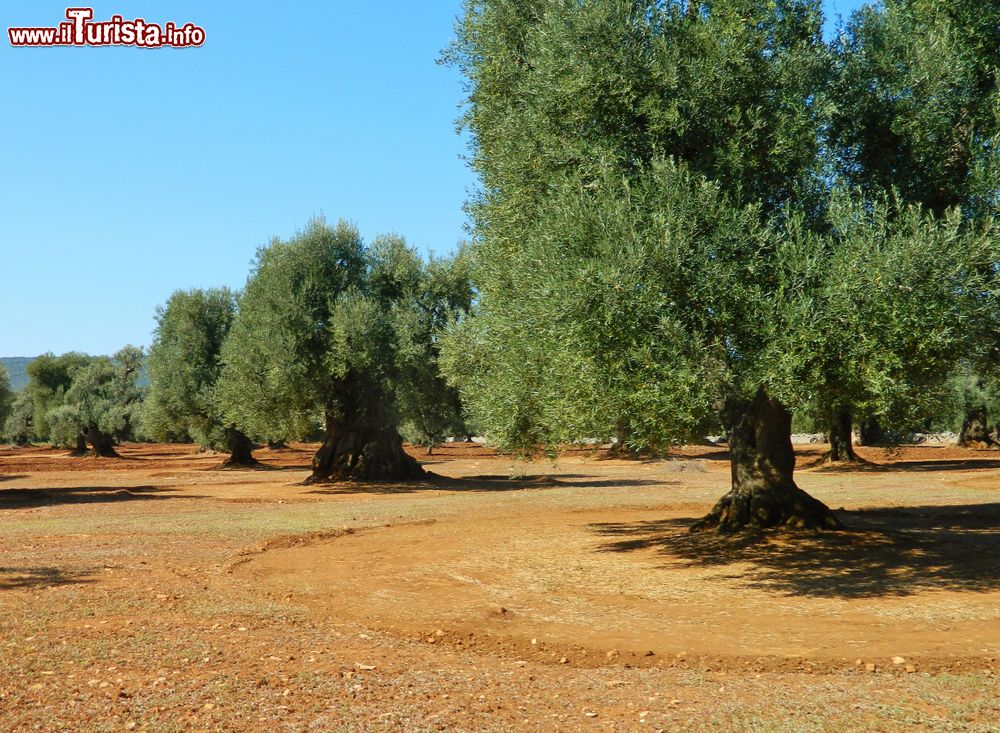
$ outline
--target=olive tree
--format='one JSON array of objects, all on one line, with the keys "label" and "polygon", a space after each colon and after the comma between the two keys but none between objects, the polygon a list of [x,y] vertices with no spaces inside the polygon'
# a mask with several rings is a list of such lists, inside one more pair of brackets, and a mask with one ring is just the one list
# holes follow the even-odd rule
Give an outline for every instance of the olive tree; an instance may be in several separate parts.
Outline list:
[{"label": "olive tree", "polygon": [[4,424],[3,435],[6,440],[16,445],[26,445],[34,439],[33,424],[34,405],[31,393],[26,386],[21,388],[14,396],[9,414]]},{"label": "olive tree", "polygon": [[956,216],[937,218],[921,209],[839,195],[830,203],[829,232],[817,232],[800,213],[789,211],[780,221],[762,222],[758,206],[734,204],[716,185],[670,162],[657,162],[642,176],[623,177],[615,166],[600,178],[569,176],[550,193],[544,214],[523,234],[516,254],[485,237],[477,253],[478,308],[449,335],[444,360],[472,413],[487,426],[487,435],[502,446],[525,451],[590,436],[612,436],[623,418],[638,441],[682,440],[694,436],[714,408],[728,430],[732,471],[731,489],[699,526],[731,531],[749,527],[838,527],[830,509],[795,486],[790,411],[813,400],[835,353],[858,368],[843,388],[880,406],[904,404],[909,394],[937,381],[969,343],[967,325],[984,316],[997,292],[996,274],[987,265],[997,257],[996,230],[988,223],[973,231]]},{"label": "olive tree", "polygon": [[355,227],[342,221],[333,227],[317,219],[287,241],[277,239],[259,250],[253,271],[239,300],[239,311],[222,351],[222,371],[218,391],[225,418],[252,435],[304,435],[317,417],[324,427],[324,441],[313,458],[311,480],[346,479],[372,480],[413,478],[424,475],[419,463],[404,451],[399,429],[404,418],[399,397],[413,371],[412,341],[427,334],[425,326],[415,326],[412,317],[426,280],[420,259],[398,236],[383,236],[366,246]]},{"label": "olive tree", "polygon": [[[32,361],[26,368],[29,379],[26,389],[31,396],[33,406],[32,429],[35,437],[40,440],[50,440],[48,413],[62,405],[65,393],[70,386],[76,373],[91,362],[91,357],[77,352],[69,352],[59,356],[49,353],[40,356]],[[75,446],[82,451],[86,449],[82,437],[75,436],[69,444],[61,444],[57,441],[52,441],[61,447]]]},{"label": "olive tree", "polygon": [[[784,0],[772,3],[726,0],[712,2],[635,0],[539,1],[467,0],[456,38],[444,57],[467,78],[468,102],[462,121],[471,136],[471,162],[481,177],[482,189],[471,203],[476,239],[514,254],[522,245],[522,233],[548,209],[553,188],[565,174],[594,179],[601,166],[615,166],[628,179],[640,178],[656,159],[671,158],[714,182],[737,205],[754,204],[761,220],[782,216],[792,202],[814,227],[821,224],[827,172],[822,157],[822,128],[828,112],[825,91],[832,66],[830,53],[822,38],[822,13],[818,0]],[[643,419],[645,397],[624,380],[615,382],[618,445],[634,450],[664,450],[666,441],[643,429],[633,434],[630,425]],[[528,373],[521,383],[527,394],[535,378]],[[718,419],[708,414],[701,423],[706,430]],[[511,274],[497,271],[496,277],[509,279]]]},{"label": "olive tree", "polygon": [[117,457],[116,442],[128,438],[139,421],[143,392],[138,382],[142,367],[143,353],[138,347],[127,346],[111,357],[94,357],[74,372],[69,386],[64,394],[60,405],[50,410],[46,416],[54,441],[63,444],[76,443],[76,454],[84,453],[88,444],[93,455],[104,457]]},{"label": "olive tree", "polygon": [[150,385],[144,404],[143,422],[145,430],[154,438],[164,440],[188,437],[207,448],[228,450],[227,466],[244,466],[257,464],[252,454],[253,442],[231,422],[226,422],[216,394],[221,367],[220,360],[221,351],[236,314],[236,295],[225,287],[216,289],[179,291],[172,294],[165,305],[157,308],[157,323],[149,353],[148,366]]},{"label": "olive tree", "polygon": [[11,413],[15,397],[11,389],[10,384],[9,376],[5,367],[0,364],[0,427],[4,426]]},{"label": "olive tree", "polygon": [[414,285],[411,296],[400,300],[393,306],[399,350],[398,361],[401,374],[397,391],[397,400],[402,418],[401,432],[409,442],[426,446],[428,456],[446,436],[465,435],[469,433],[458,388],[448,383],[439,368],[441,346],[439,336],[451,324],[468,313],[473,299],[470,268],[471,262],[468,251],[463,248],[454,256],[441,259],[432,259],[424,265],[418,263],[419,279]]},{"label": "olive tree", "polygon": [[996,445],[998,441],[995,431],[995,425],[991,424],[990,417],[1000,415],[1000,377],[995,370],[991,372],[984,371],[982,363],[976,364],[975,369],[970,362],[963,362],[955,369],[949,384],[950,400],[938,413],[951,421],[948,427],[957,427],[959,434],[957,440],[959,446],[973,448],[986,448]]}]

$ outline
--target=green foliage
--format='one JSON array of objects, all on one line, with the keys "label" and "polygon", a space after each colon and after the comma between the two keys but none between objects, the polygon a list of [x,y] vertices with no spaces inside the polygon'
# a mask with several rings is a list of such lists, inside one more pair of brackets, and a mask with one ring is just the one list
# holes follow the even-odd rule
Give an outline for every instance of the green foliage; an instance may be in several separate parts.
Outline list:
[{"label": "green foliage", "polygon": [[4,426],[11,412],[14,399],[14,394],[11,388],[10,381],[6,369],[0,364],[0,426]]},{"label": "green foliage", "polygon": [[941,412],[948,393],[947,378],[955,363],[979,349],[987,332],[996,327],[997,274],[993,265],[1000,253],[996,243],[997,230],[990,219],[969,227],[955,210],[940,218],[918,207],[882,201],[868,204],[840,192],[832,199],[822,259],[815,267],[823,272],[816,295],[800,313],[799,326],[778,349],[809,354],[802,379],[813,391],[802,396],[805,408],[825,408],[827,416],[839,406],[852,407],[857,413],[878,417],[883,426],[904,431],[921,425]]},{"label": "green foliage", "polygon": [[835,381],[840,397],[880,414],[919,408],[912,391],[937,384],[969,346],[997,294],[996,274],[990,264],[1000,256],[994,228],[964,229],[958,215],[939,220],[918,209],[837,197],[831,206],[828,232],[819,233],[794,213],[771,225],[762,224],[757,206],[732,206],[717,186],[662,161],[631,183],[612,169],[598,182],[568,176],[553,192],[535,226],[524,232],[516,256],[489,237],[479,243],[477,278],[481,286],[478,312],[451,332],[443,362],[472,411],[499,444],[520,451],[586,437],[619,437],[641,449],[696,435],[705,429],[712,406],[729,397],[751,398],[761,387],[792,408],[807,404]]},{"label": "green foliage", "polygon": [[411,296],[395,303],[393,317],[398,346],[397,360],[401,375],[397,391],[397,403],[403,419],[401,433],[410,443],[432,446],[448,436],[465,436],[468,431],[458,390],[447,382],[439,371],[440,349],[439,335],[450,325],[470,311],[472,301],[471,258],[464,248],[451,258],[431,260],[419,270],[419,279]]},{"label": "green foliage", "polygon": [[[585,437],[617,437],[638,448],[655,448],[705,430],[723,399],[752,397],[761,388],[814,419],[849,406],[894,423],[917,420],[939,409],[952,364],[997,341],[994,229],[975,219],[995,197],[997,10],[974,3],[887,2],[885,9],[863,9],[831,50],[822,43],[820,5],[811,1],[678,3],[602,0],[539,2],[469,0],[447,57],[466,77],[469,95],[464,123],[472,134],[473,162],[484,189],[473,203],[478,312],[450,332],[442,361],[475,415],[501,444],[519,450]],[[948,206],[965,204],[965,220]],[[882,200],[895,187],[900,200]]]},{"label": "green foliage", "polygon": [[832,92],[836,111],[831,115],[830,140],[839,157],[839,174],[871,194],[896,188],[907,202],[919,202],[938,214],[953,206],[963,206],[967,216],[993,211],[1000,188],[998,145],[1000,141],[1000,91],[997,86],[997,69],[1000,64],[1000,7],[995,3],[964,0],[942,3],[925,0],[889,0],[877,6],[866,6],[856,12],[836,45],[837,73]]},{"label": "green foliage", "polygon": [[[327,402],[350,396],[352,365],[362,372],[379,344],[373,337],[381,328],[376,317],[372,323],[364,318],[366,304],[362,289],[367,262],[360,237],[355,228],[341,221],[334,229],[317,219],[288,242],[277,240],[259,250],[254,269],[239,302],[239,314],[222,349],[223,373],[218,387],[220,403],[227,418],[247,434],[300,436],[309,431],[311,418],[322,412]],[[357,350],[351,348],[350,340],[357,342]]]},{"label": "green foliage", "polygon": [[149,355],[148,366],[150,385],[143,407],[143,427],[145,432],[157,440],[181,440],[189,438],[206,447],[219,449],[225,446],[225,427],[215,393],[221,367],[219,361],[222,348],[236,314],[236,296],[227,289],[176,291],[164,306],[157,308],[157,325]]},{"label": "green foliage", "polygon": [[[288,241],[276,240],[260,251],[253,272],[239,301],[239,312],[222,350],[223,369],[218,389],[219,402],[228,418],[244,431],[255,435],[302,436],[317,422],[340,422],[360,431],[396,429],[405,418],[436,432],[449,418],[437,416],[443,408],[452,409],[449,390],[436,377],[436,332],[455,309],[467,306],[470,297],[468,281],[459,287],[462,258],[426,266],[399,236],[382,236],[366,247],[355,227],[342,221],[333,227],[317,219]],[[438,391],[420,392],[429,386]]]},{"label": "green foliage", "polygon": [[85,430],[85,419],[78,405],[63,403],[49,410],[46,416],[46,420],[49,427],[49,440],[54,447],[69,448],[76,447]]},{"label": "green foliage", "polygon": [[[527,452],[540,443],[591,437],[615,437],[637,449],[655,450],[714,425],[712,405],[727,377],[697,356],[708,349],[712,362],[725,363],[725,333],[701,333],[692,341],[673,303],[656,286],[661,263],[636,254],[648,223],[636,221],[660,204],[629,198],[659,194],[645,191],[654,161],[671,158],[716,183],[693,194],[711,220],[688,219],[690,185],[667,186],[679,211],[662,215],[680,227],[705,225],[718,234],[747,227],[748,237],[727,267],[739,272],[743,253],[755,258],[761,220],[784,214],[792,201],[813,220],[821,215],[820,129],[827,113],[824,92],[833,63],[821,37],[822,18],[818,1],[790,0],[765,4],[736,0],[697,4],[596,0],[523,3],[505,0],[469,0],[454,43],[445,56],[467,79],[469,95],[464,123],[472,135],[473,164],[482,177],[483,193],[471,206],[476,228],[481,314],[453,333],[443,363],[472,405],[471,411],[501,443]],[[550,265],[564,258],[565,234],[590,247],[580,271],[554,272]],[[588,212],[587,193],[620,176],[636,185],[622,197],[606,188],[596,194],[602,212]],[[733,285],[733,298],[750,295],[740,283],[718,281],[720,289]],[[737,205],[738,210],[719,202],[720,194]],[[501,370],[511,378],[494,381]]]},{"label": "green foliage", "polygon": [[[471,413],[487,428],[488,437],[505,447],[526,454],[539,445],[550,445],[589,437],[622,439],[637,448],[661,448],[672,439],[681,439],[709,419],[711,398],[717,391],[717,375],[703,369],[698,352],[719,349],[708,334],[698,342],[685,338],[681,307],[655,283],[662,275],[670,278],[676,291],[684,291],[686,273],[672,267],[683,260],[680,237],[664,239],[665,250],[653,246],[658,233],[697,227],[707,234],[700,244],[711,248],[714,234],[726,247],[749,246],[760,226],[755,211],[742,212],[720,205],[717,190],[707,185],[691,190],[687,176],[674,176],[671,166],[662,166],[662,190],[633,187],[609,171],[598,186],[566,178],[532,229],[525,232],[515,256],[495,240],[486,238],[477,246],[476,279],[480,284],[477,313],[448,334],[442,364],[460,388]],[[730,233],[748,233],[749,241],[722,241]],[[653,198],[664,216],[650,216]]]},{"label": "green foliage", "polygon": [[653,159],[669,157],[686,162],[691,170],[714,180],[737,202],[760,202],[763,214],[777,213],[787,200],[809,200],[818,184],[819,127],[825,115],[823,91],[831,64],[822,40],[820,3],[812,0],[784,0],[768,3],[734,0],[704,3],[697,14],[685,13],[681,3],[646,0],[560,0],[549,2],[514,0],[467,0],[455,41],[443,58],[460,70],[468,82],[468,108],[463,120],[472,137],[473,165],[482,176],[483,194],[473,205],[478,235],[509,238],[513,249],[520,231],[544,207],[551,183],[569,171],[585,180],[599,174],[603,160],[627,174],[640,173]]},{"label": "green foliage", "polygon": [[25,386],[15,394],[12,403],[10,412],[4,424],[3,431],[3,437],[9,442],[20,445],[27,444],[36,438],[33,429],[34,404],[31,393]]},{"label": "green foliage", "polygon": [[75,446],[78,436],[89,431],[97,431],[104,435],[122,439],[131,437],[140,415],[143,392],[137,383],[142,366],[142,350],[128,345],[111,357],[93,357],[73,371],[71,383],[62,395],[61,402],[47,412],[46,419],[50,432],[49,437],[54,444],[69,447]]},{"label": "green foliage", "polygon": [[[1000,93],[996,82],[1000,56],[1000,5],[972,0],[938,3],[925,0],[889,0],[876,6],[867,6],[856,12],[835,45],[836,73],[830,96],[834,102],[828,132],[840,177],[871,195],[892,189],[906,203],[920,203],[939,216],[958,206],[968,222],[995,212],[1000,192]],[[994,311],[975,327],[981,338],[972,343],[962,362],[980,372],[980,380],[995,372],[1000,346],[1000,329]],[[940,421],[970,396],[961,389],[948,389],[939,379],[934,387],[923,390],[924,409]],[[895,421],[915,419],[921,409],[897,410]]]},{"label": "green foliage", "polygon": [[77,352],[69,352],[60,356],[49,353],[42,355],[28,365],[27,370],[29,381],[27,388],[32,398],[34,409],[32,424],[35,436],[40,440],[50,439],[50,431],[48,413],[63,404],[65,392],[70,386],[77,372],[89,364],[93,358]]}]

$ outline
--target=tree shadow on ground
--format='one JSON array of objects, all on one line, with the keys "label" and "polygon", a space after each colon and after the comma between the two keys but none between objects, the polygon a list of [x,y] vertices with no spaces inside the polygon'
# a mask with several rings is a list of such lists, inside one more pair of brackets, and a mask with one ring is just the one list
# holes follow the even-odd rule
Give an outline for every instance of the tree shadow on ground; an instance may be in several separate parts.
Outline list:
[{"label": "tree shadow on ground", "polygon": [[703,452],[687,452],[681,449],[660,455],[648,455],[616,454],[605,449],[595,452],[591,451],[593,459],[599,462],[613,460],[627,462],[631,464],[652,464],[669,465],[673,463],[689,463],[703,461],[712,461],[729,462],[730,454],[728,447],[711,444],[707,445],[697,444],[698,447],[709,448]]},{"label": "tree shadow on ground", "polygon": [[598,462],[605,461],[624,461],[630,463],[641,465],[648,464],[657,464],[674,460],[688,460],[683,457],[666,455],[658,456],[641,454],[637,455],[626,453],[615,453],[605,450],[603,452],[597,451],[593,451],[591,457]]},{"label": "tree shadow on ground", "polygon": [[[892,461],[894,453],[892,448],[884,449],[882,457],[886,462],[879,462],[880,455],[865,457],[858,456],[855,462],[829,462],[829,451],[817,452],[803,449],[817,448],[819,444],[803,444],[794,446],[796,450],[796,470],[810,469],[814,471],[835,473],[899,471],[910,472],[987,470],[1000,468],[1000,458],[988,457],[980,457],[970,450],[969,458],[930,458],[915,460]],[[727,447],[717,450],[700,454],[694,459],[699,460],[728,462],[731,458]],[[933,449],[939,446],[900,446],[912,448]]]},{"label": "tree shadow on ground", "polygon": [[152,462],[157,459],[153,458],[125,454],[118,452],[121,446],[115,446],[116,454],[111,456],[99,455],[95,453],[93,449],[89,448],[85,451],[79,454],[75,449],[61,449],[56,455],[61,458],[70,458],[77,462],[83,463],[89,461],[97,463],[110,462],[114,464],[133,463],[139,464]]},{"label": "tree shadow on ground", "polygon": [[846,461],[835,461],[831,459],[832,452],[828,450],[823,452],[796,456],[795,470],[804,470],[808,469],[820,471],[839,472],[874,471],[887,469],[888,465],[879,464],[857,455],[854,460]]},{"label": "tree shadow on ground", "polygon": [[[22,489],[10,489],[0,490],[0,508],[26,508],[74,503],[108,503],[138,500],[162,500],[181,497],[163,495],[181,490],[172,488],[166,488],[147,485],[130,487],[116,486],[111,487],[101,486],[91,486],[56,488]],[[183,498],[203,498],[192,494],[182,494]]]},{"label": "tree shadow on ground", "polygon": [[307,493],[330,495],[371,493],[378,494],[399,494],[426,491],[481,492],[500,492],[526,490],[551,489],[561,487],[594,487],[623,488],[653,485],[673,485],[679,482],[645,479],[603,479],[581,474],[538,475],[510,476],[499,474],[485,474],[454,478],[431,474],[426,478],[402,482],[337,482],[314,484],[317,488]]},{"label": "tree shadow on ground", "polygon": [[989,470],[1000,468],[1000,459],[967,458],[969,459],[939,459],[911,460],[883,463],[879,463],[868,460],[860,460],[856,462],[850,462],[824,463],[822,459],[808,463],[799,461],[796,468],[807,468],[822,472],[884,472],[888,471],[913,472]]},{"label": "tree shadow on ground", "polygon": [[972,505],[881,508],[836,512],[850,531],[817,533],[765,532],[731,535],[712,532],[690,533],[689,529],[696,519],[673,519],[633,523],[601,523],[588,525],[597,535],[618,538],[600,547],[603,552],[655,551],[673,560],[667,567],[733,567],[733,577],[752,587],[788,595],[845,598],[901,597],[931,590],[988,592],[1000,589],[1000,503]]},{"label": "tree shadow on ground", "polygon": [[677,458],[681,460],[701,460],[708,461],[729,462],[731,458],[730,452],[727,447],[719,447],[719,448],[695,455],[691,456],[678,456]]},{"label": "tree shadow on ground", "polygon": [[29,589],[76,584],[92,583],[95,579],[91,571],[66,570],[54,567],[6,567],[0,566],[0,591],[7,590]]},{"label": "tree shadow on ground", "polygon": [[237,473],[242,471],[253,472],[289,472],[296,471],[311,470],[311,463],[307,462],[300,464],[277,464],[267,463],[265,459],[260,461],[255,465],[226,465],[222,462],[208,466],[199,467],[191,470],[213,473],[226,472],[232,472]]},{"label": "tree shadow on ground", "polygon": [[223,461],[217,464],[197,469],[196,470],[212,472],[267,471],[283,471],[308,469],[309,465],[301,466],[280,466],[272,465],[262,462],[250,465],[242,464],[228,464]]}]

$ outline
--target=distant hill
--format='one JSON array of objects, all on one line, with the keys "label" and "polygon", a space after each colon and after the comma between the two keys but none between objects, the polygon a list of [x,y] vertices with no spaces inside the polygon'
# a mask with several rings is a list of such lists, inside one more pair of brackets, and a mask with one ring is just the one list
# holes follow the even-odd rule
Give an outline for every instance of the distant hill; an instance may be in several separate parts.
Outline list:
[{"label": "distant hill", "polygon": [[0,363],[5,367],[10,379],[12,389],[16,391],[26,385],[28,381],[28,377],[26,371],[27,365],[37,357],[0,357]]},{"label": "distant hill", "polygon": [[[11,388],[15,391],[19,390],[28,383],[27,367],[36,357],[0,357],[0,362],[6,369],[10,379]],[[148,378],[144,358],[142,372],[137,382],[141,387],[148,386]]]}]

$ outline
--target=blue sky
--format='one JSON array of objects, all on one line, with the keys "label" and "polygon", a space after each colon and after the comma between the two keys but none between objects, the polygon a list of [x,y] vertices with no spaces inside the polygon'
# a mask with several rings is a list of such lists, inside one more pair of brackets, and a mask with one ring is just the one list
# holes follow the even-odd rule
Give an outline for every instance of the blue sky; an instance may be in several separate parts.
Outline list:
[{"label": "blue sky", "polygon": [[[0,95],[0,135],[4,149],[0,179],[0,357],[75,350],[107,354],[127,343],[148,346],[155,307],[179,287],[242,286],[257,247],[276,235],[287,237],[314,215],[353,219],[367,239],[380,232],[398,232],[424,252],[447,253],[465,236],[462,203],[476,182],[462,159],[466,147],[453,126],[462,94],[458,75],[434,62],[449,40],[461,0],[431,0],[419,3],[300,2],[290,5],[262,2],[221,3],[118,0],[92,3],[97,21],[115,14],[162,23],[191,21],[205,28],[207,40],[203,48],[146,50],[131,48],[11,48],[5,36],[7,26],[50,26],[64,20],[66,4],[42,0],[5,0],[0,11]],[[826,0],[827,13],[848,15],[858,0]]]}]

